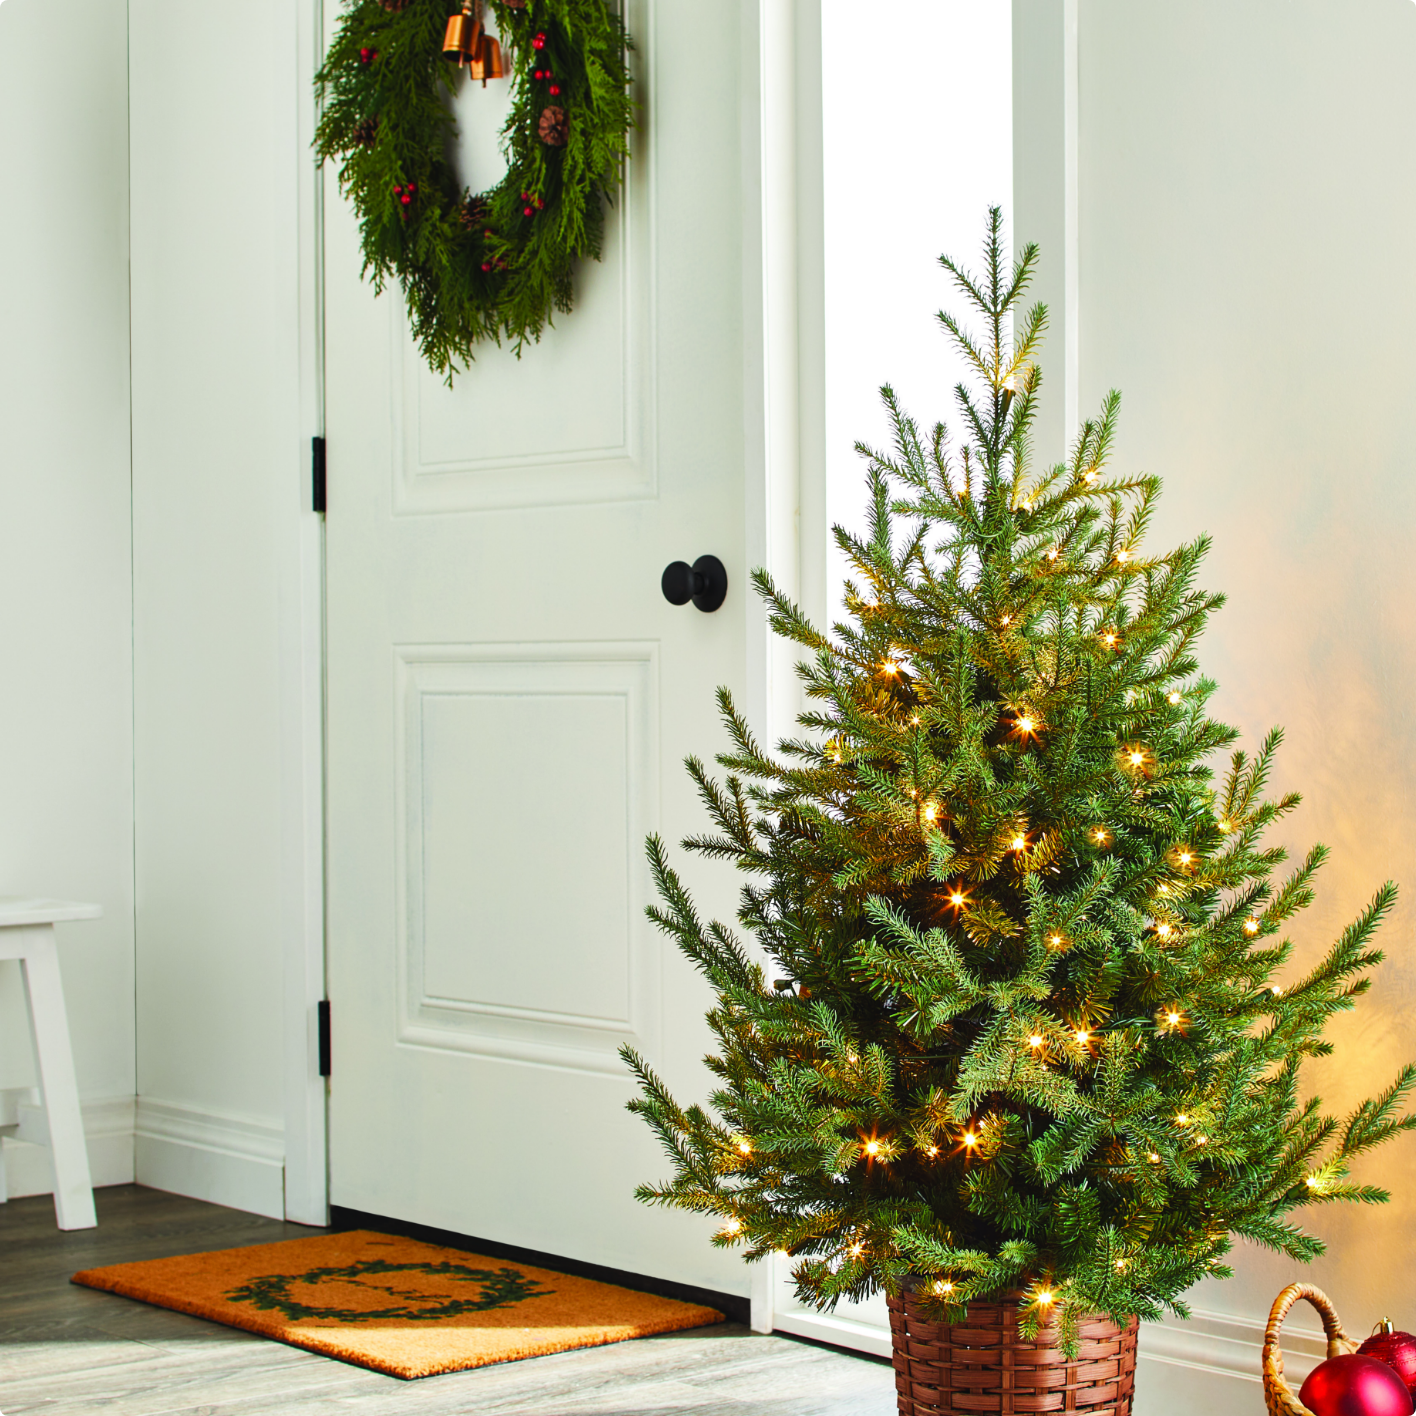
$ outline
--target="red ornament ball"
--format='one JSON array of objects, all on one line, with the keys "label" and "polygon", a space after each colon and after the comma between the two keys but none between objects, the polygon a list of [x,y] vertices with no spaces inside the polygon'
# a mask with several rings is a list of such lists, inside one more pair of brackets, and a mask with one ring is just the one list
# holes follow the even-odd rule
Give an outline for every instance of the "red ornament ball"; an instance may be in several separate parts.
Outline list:
[{"label": "red ornament ball", "polygon": [[1413,1416],[1412,1398],[1404,1383],[1392,1368],[1372,1357],[1353,1354],[1328,1359],[1311,1372],[1301,1387],[1298,1399],[1316,1416]]},{"label": "red ornament ball", "polygon": [[533,37],[532,44],[534,50],[539,51],[544,49],[546,45],[546,36],[543,32],[537,34]]},{"label": "red ornament ball", "polygon": [[1395,1330],[1390,1320],[1385,1320],[1379,1325],[1380,1329],[1362,1343],[1358,1350],[1359,1355],[1370,1356],[1394,1368],[1416,1400],[1416,1337],[1409,1333]]}]

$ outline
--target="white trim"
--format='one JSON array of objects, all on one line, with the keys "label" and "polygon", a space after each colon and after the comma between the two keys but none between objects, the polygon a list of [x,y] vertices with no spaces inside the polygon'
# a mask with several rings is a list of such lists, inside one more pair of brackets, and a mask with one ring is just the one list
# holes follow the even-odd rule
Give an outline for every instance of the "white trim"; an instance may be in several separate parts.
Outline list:
[{"label": "white trim", "polygon": [[799,1310],[788,1312],[780,1312],[776,1315],[774,1330],[864,1352],[871,1355],[889,1358],[892,1354],[891,1331],[876,1324],[827,1313]]},{"label": "white trim", "polygon": [[143,1098],[138,1099],[134,1136],[135,1179],[142,1185],[278,1219],[285,1217],[284,1174],[284,1136],[278,1127],[256,1120]]},{"label": "white trim", "polygon": [[[0,1126],[9,1123],[18,1126],[14,1135],[0,1139],[0,1203],[9,1198],[53,1193],[52,1167],[46,1146],[43,1110],[39,1107],[36,1103],[25,1099],[17,1093],[0,1093],[0,1101],[11,1103],[0,1108]],[[134,1097],[116,1096],[81,1101],[81,1111],[92,1182],[95,1187],[131,1183],[134,1178]]]},{"label": "white trim", "polygon": [[[1261,1382],[1261,1357],[1265,1324],[1262,1320],[1197,1309],[1187,1321],[1176,1318],[1141,1325],[1139,1359],[1179,1367],[1222,1378],[1254,1384]],[[1282,1336],[1285,1376],[1295,1387],[1326,1355],[1326,1344],[1321,1330],[1287,1323]],[[1248,1395],[1241,1398],[1248,1405]]]},{"label": "white trim", "polygon": [[[818,337],[823,319],[820,27],[820,0],[759,0],[743,7],[742,71],[757,78],[743,86],[744,288],[745,537],[748,566],[766,566],[779,588],[794,600],[809,595],[808,611],[825,615],[825,496],[822,448],[824,383]],[[795,670],[798,650],[769,633],[763,605],[754,590],[743,596],[747,627],[747,715],[769,743],[797,731],[795,719],[803,701]]]},{"label": "white trim", "polygon": [[1079,394],[1080,361],[1079,214],[1079,0],[1064,0],[1062,48],[1063,271],[1064,434],[1069,448],[1080,427]]},{"label": "white trim", "polygon": [[294,224],[289,234],[298,254],[296,302],[298,418],[290,433],[297,440],[281,550],[281,688],[284,1007],[284,1217],[297,1222],[322,1226],[328,1221],[327,1083],[318,1074],[317,1003],[325,996],[324,761],[324,524],[311,507],[311,438],[324,432],[323,287],[323,184],[311,151],[318,114],[312,84],[324,48],[322,0],[296,0],[290,90],[295,107],[290,117],[296,136],[292,158]]}]

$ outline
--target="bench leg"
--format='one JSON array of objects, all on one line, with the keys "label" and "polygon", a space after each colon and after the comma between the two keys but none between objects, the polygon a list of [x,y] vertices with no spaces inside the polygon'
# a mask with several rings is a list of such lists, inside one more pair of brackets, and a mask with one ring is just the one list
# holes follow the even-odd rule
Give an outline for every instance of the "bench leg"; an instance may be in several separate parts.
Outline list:
[{"label": "bench leg", "polygon": [[30,928],[23,965],[55,1181],[54,1198],[58,1228],[68,1230],[97,1227],[90,1175],[53,925]]}]

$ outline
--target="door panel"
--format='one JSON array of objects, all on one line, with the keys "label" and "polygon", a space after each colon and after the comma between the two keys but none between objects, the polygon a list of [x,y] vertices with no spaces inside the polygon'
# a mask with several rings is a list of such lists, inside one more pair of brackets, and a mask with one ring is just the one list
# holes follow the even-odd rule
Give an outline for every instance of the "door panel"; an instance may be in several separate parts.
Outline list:
[{"label": "door panel", "polygon": [[[576,308],[520,357],[490,347],[450,390],[420,364],[395,291],[377,299],[360,281],[356,223],[331,186],[327,202],[329,987],[332,1005],[331,1190],[332,1203],[643,1273],[745,1293],[747,1271],[707,1245],[708,1222],[638,1206],[632,1188],[666,1168],[646,1127],[623,1109],[634,1090],[615,1053],[630,1041],[688,1097],[706,1096],[706,988],[643,917],[650,896],[642,838],[654,829],[673,840],[704,824],[680,761],[719,742],[713,689],[745,684],[742,198],[738,75],[703,56],[737,51],[735,12],[644,1],[628,11],[644,83],[627,188],[608,217],[605,259],[579,271]],[[715,553],[730,570],[729,604],[715,615],[667,605],[657,587],[665,563]],[[483,187],[493,106],[479,88],[459,98],[464,180]],[[727,870],[696,877],[710,909],[731,915],[735,883]]]}]

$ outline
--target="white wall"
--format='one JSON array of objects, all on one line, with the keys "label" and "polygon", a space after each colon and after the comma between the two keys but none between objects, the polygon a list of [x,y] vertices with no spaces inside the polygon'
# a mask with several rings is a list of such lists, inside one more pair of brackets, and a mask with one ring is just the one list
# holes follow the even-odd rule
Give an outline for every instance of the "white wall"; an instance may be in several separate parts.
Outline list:
[{"label": "white wall", "polygon": [[[1202,663],[1221,685],[1215,709],[1253,745],[1274,722],[1289,730],[1273,789],[1304,791],[1307,800],[1281,833],[1296,854],[1316,839],[1333,847],[1314,908],[1296,923],[1293,974],[1311,962],[1388,876],[1406,893],[1381,940],[1389,954],[1372,994],[1333,1028],[1337,1055],[1307,1068],[1308,1086],[1342,1110],[1383,1086],[1416,1050],[1410,1019],[1416,979],[1412,924],[1416,893],[1416,642],[1410,620],[1416,581],[1416,358],[1409,333],[1416,324],[1416,7],[1406,0],[1335,5],[1326,0],[1193,0],[1184,6],[1083,0],[1080,21],[1080,170],[1081,408],[1086,415],[1110,386],[1124,393],[1116,466],[1162,474],[1167,490],[1151,541],[1166,546],[1209,530],[1216,540],[1203,583],[1230,596],[1201,649]],[[1365,1334],[1383,1315],[1413,1326],[1408,1242],[1416,1213],[1416,1139],[1402,1138],[1360,1165],[1359,1178],[1391,1188],[1395,1200],[1383,1208],[1334,1207],[1302,1216],[1331,1246],[1311,1267],[1241,1249],[1234,1281],[1199,1285],[1191,1299],[1210,1315],[1190,1327],[1147,1335],[1150,1351],[1201,1367],[1144,1363],[1139,1416],[1202,1408],[1221,1413],[1258,1410],[1256,1343],[1273,1296],[1300,1275],[1331,1294],[1350,1332]],[[1306,1309],[1292,1324],[1315,1328]]]},{"label": "white wall", "polygon": [[[130,5],[132,165],[132,356],[136,873],[138,906],[137,1177],[148,1184],[271,1214],[282,1214],[286,1136],[287,1079],[286,954],[310,934],[318,958],[318,826],[312,846],[302,785],[318,772],[318,718],[302,717],[302,636],[314,614],[315,689],[318,685],[318,607],[303,600],[318,521],[308,509],[308,435],[302,367],[300,173],[308,163],[304,117],[311,103],[298,7],[275,2],[229,7],[137,0]],[[296,1073],[311,1071],[311,1050],[300,1046]],[[296,1043],[312,1014],[293,1010]],[[312,871],[317,913],[307,909]]]},{"label": "white wall", "polygon": [[[131,1180],[134,1008],[132,879],[126,69],[124,0],[8,0],[0,9],[0,635],[6,686],[0,696],[0,893],[49,895],[98,902],[106,912],[100,921],[58,926],[63,975],[95,1177],[100,1184]],[[0,1089],[30,1086],[34,1080],[18,965],[0,963]],[[11,1194],[51,1189],[46,1151],[5,1141]]]}]

